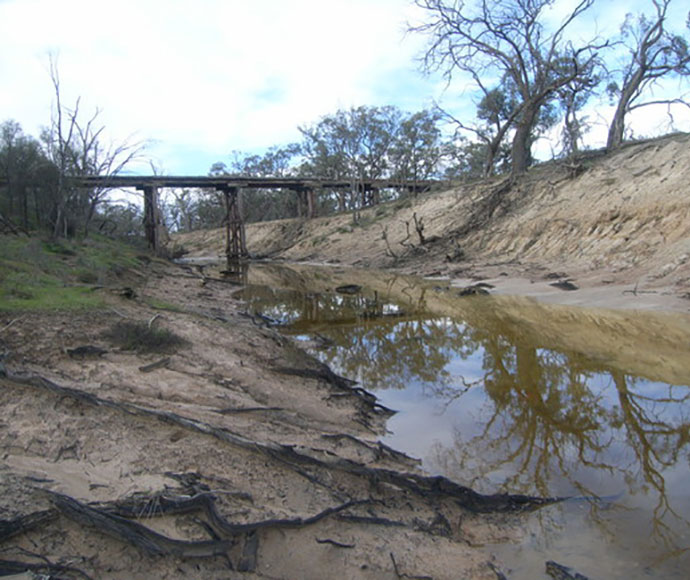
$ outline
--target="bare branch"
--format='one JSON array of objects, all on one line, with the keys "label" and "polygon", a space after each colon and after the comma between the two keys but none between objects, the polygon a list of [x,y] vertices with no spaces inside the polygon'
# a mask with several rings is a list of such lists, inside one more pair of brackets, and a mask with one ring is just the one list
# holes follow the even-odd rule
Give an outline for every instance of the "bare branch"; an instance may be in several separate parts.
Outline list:
[{"label": "bare branch", "polygon": [[[592,69],[598,61],[596,52],[608,46],[607,42],[594,38],[577,48],[564,40],[567,31],[577,19],[593,5],[596,0],[579,0],[554,30],[548,30],[545,23],[545,13],[552,4],[552,0],[484,0],[474,3],[446,0],[416,0],[416,5],[425,11],[428,18],[425,23],[409,30],[428,35],[431,39],[423,59],[426,70],[440,70],[448,80],[458,71],[469,73],[481,91],[488,96],[486,79],[490,77],[492,86],[499,77],[500,88],[514,96],[514,106],[504,116],[504,123],[495,126],[494,130],[504,138],[509,128],[514,128],[512,150],[513,173],[518,173],[525,170],[530,161],[530,148],[534,130],[540,121],[540,114],[545,104],[555,98],[558,90],[576,80],[592,74]],[[468,124],[460,124],[464,129]]]}]

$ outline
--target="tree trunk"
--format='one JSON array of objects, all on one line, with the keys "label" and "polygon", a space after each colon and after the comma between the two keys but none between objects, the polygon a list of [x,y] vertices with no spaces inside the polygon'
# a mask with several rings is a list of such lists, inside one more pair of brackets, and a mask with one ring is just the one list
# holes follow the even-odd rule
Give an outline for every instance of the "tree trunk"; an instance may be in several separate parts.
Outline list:
[{"label": "tree trunk", "polygon": [[29,207],[28,205],[29,189],[27,185],[23,183],[22,192],[21,202],[22,218],[22,223],[24,230],[28,231],[29,227]]},{"label": "tree trunk", "polygon": [[630,102],[630,95],[625,94],[629,92],[625,89],[621,94],[613,119],[609,128],[609,134],[606,140],[606,150],[611,151],[620,147],[623,142],[623,137],[625,134],[625,115],[628,111],[628,106]]},{"label": "tree trunk", "polygon": [[620,147],[623,141],[625,125],[625,119],[626,107],[622,100],[620,100],[609,129],[606,148],[610,151]]},{"label": "tree trunk", "polygon": [[96,211],[96,208],[99,202],[100,201],[96,199],[92,199],[89,203],[89,205],[86,216],[84,226],[84,230],[83,232],[84,238],[87,238],[89,234],[90,223],[91,223]]},{"label": "tree trunk", "polygon": [[493,175],[495,169],[494,165],[495,165],[496,158],[502,139],[502,135],[489,141],[486,148],[486,157],[484,161],[483,172],[483,177],[487,178]]},{"label": "tree trunk", "polygon": [[539,107],[533,107],[525,108],[517,125],[512,145],[512,175],[515,176],[525,172],[528,168],[531,162],[531,140],[534,123],[538,113]]},{"label": "tree trunk", "polygon": [[644,77],[644,71],[640,68],[632,77],[627,84],[622,87],[617,108],[610,126],[607,141],[607,150],[612,150],[618,148],[623,142],[625,127],[625,117],[629,110],[630,104],[634,99]]}]

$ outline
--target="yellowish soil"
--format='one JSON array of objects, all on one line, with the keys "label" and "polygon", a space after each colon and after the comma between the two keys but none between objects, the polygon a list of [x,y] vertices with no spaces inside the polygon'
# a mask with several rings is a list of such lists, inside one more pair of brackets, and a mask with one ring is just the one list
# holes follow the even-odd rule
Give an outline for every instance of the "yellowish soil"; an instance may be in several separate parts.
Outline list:
[{"label": "yellowish soil", "polygon": [[[687,196],[690,179],[690,135],[680,134],[628,146],[613,155],[593,155],[575,165],[555,162],[536,167],[513,185],[504,180],[461,185],[364,210],[357,225],[350,214],[324,217],[311,220],[284,220],[247,225],[247,242],[250,253],[259,257],[383,268],[429,276],[448,276],[462,286],[472,280],[491,280],[498,293],[534,296],[545,301],[609,307],[662,309],[689,312],[690,285],[690,203]],[[224,235],[222,230],[193,232],[175,237],[189,251],[191,256],[224,255]],[[567,293],[551,287],[549,274],[572,280],[581,290]],[[424,245],[415,230],[414,215],[423,225]]]}]

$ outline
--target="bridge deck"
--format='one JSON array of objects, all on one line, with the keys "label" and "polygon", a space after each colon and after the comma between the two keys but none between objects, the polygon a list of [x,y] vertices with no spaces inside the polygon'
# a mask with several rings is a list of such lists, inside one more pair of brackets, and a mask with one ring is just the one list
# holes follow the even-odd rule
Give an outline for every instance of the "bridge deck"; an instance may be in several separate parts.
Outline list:
[{"label": "bridge deck", "polygon": [[113,188],[130,187],[141,189],[148,187],[168,188],[173,187],[190,187],[223,189],[229,187],[303,190],[316,188],[339,189],[362,186],[366,189],[404,188],[418,191],[427,189],[440,182],[433,180],[420,180],[416,181],[383,179],[369,179],[363,180],[341,179],[337,180],[329,179],[282,178],[268,177],[203,176],[121,176],[86,176],[77,178],[80,183],[87,187],[96,187]]},{"label": "bridge deck", "polygon": [[[246,248],[240,190],[246,188],[285,189],[297,192],[300,200],[304,199],[307,206],[307,218],[315,217],[315,197],[320,189],[343,190],[354,189],[363,193],[383,189],[395,188],[415,192],[422,192],[442,182],[432,180],[354,179],[318,179],[258,177],[212,176],[145,176],[118,175],[114,176],[84,176],[72,178],[71,184],[79,187],[108,189],[113,188],[135,188],[144,191],[144,228],[146,237],[151,248],[157,253],[165,254],[165,248],[161,246],[162,233],[165,228],[158,201],[158,190],[164,188],[188,187],[197,188],[211,188],[222,191],[224,195],[226,215],[226,252],[229,264],[232,260],[245,258],[249,255]],[[7,186],[7,181],[0,176],[0,187]]]}]

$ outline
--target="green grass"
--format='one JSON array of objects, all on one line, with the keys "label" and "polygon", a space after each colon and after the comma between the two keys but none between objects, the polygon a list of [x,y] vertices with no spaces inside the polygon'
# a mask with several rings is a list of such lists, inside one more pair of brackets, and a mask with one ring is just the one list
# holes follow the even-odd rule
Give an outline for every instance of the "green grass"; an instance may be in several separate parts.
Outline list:
[{"label": "green grass", "polygon": [[97,308],[104,302],[96,291],[83,285],[103,285],[116,283],[119,277],[130,268],[135,268],[141,265],[135,249],[104,237],[96,236],[83,241],[62,240],[54,241],[34,237],[30,238],[5,235],[0,237],[0,311],[53,310],[67,310]]}]

